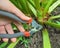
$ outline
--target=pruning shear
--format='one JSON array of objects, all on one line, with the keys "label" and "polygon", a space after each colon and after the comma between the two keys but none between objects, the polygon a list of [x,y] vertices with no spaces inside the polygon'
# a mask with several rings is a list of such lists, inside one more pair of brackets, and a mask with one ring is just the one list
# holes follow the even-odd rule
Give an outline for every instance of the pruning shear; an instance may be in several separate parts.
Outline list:
[{"label": "pruning shear", "polygon": [[[10,18],[20,22],[22,23],[26,23],[26,21],[24,21],[19,18],[15,15],[11,13],[6,11],[0,10],[0,15],[2,15]],[[34,28],[30,29],[29,33],[31,34],[29,35],[32,35],[43,28],[42,25],[38,24],[34,19],[30,25]],[[19,33],[9,34],[0,34],[0,38],[12,38],[22,36],[24,36],[24,32],[17,32]]]}]

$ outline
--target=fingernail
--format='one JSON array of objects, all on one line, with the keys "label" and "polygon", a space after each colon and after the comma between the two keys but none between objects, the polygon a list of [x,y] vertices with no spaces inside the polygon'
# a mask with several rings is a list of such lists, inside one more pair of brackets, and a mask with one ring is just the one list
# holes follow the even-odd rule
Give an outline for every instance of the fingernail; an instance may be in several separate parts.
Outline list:
[{"label": "fingernail", "polygon": [[8,42],[8,39],[6,38],[1,39],[5,42]]},{"label": "fingernail", "polygon": [[32,18],[30,18],[27,22],[28,24],[32,23]]},{"label": "fingernail", "polygon": [[16,42],[16,38],[12,38],[11,40],[12,42]]}]

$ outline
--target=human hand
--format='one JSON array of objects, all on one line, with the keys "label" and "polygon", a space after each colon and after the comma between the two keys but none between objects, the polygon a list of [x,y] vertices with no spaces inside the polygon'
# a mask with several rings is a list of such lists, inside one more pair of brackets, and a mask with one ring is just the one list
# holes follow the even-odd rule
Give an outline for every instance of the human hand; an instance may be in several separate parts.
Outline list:
[{"label": "human hand", "polygon": [[[27,21],[27,23],[31,23],[32,22],[32,18],[30,18],[26,16],[18,9],[8,0],[0,0],[0,9],[3,10],[10,12],[15,14],[15,15],[23,20]],[[25,32],[25,29],[22,27],[23,26],[18,23],[10,19],[5,17],[6,18],[2,17],[2,19],[0,16],[0,34],[6,34],[6,30],[8,33],[9,34],[14,34],[13,30],[11,26],[11,22],[13,22],[21,32]],[[3,38],[2,40],[6,42],[7,40],[8,42],[8,38]],[[16,41],[16,38],[12,38],[11,41],[14,42]]]},{"label": "human hand", "polygon": [[[8,34],[6,33],[10,34],[14,34],[14,32],[11,26],[11,23],[14,23],[16,25],[20,32],[25,32],[25,30],[22,25],[15,21],[9,18],[5,17],[0,17],[0,34]],[[7,38],[6,38],[1,39],[5,42],[6,42],[10,39]],[[10,40],[13,42],[16,42],[16,38],[11,38]]]},{"label": "human hand", "polygon": [[13,13],[18,17],[25,21],[27,21],[27,23],[31,23],[32,22],[32,18],[30,18],[26,16],[24,15],[26,14],[24,14],[17,8],[8,0],[0,0],[0,9],[3,10]]}]

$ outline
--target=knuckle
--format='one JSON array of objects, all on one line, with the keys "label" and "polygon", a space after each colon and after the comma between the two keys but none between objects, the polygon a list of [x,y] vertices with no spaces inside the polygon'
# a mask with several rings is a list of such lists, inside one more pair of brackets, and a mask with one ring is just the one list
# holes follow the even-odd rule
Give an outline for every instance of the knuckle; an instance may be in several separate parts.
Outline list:
[{"label": "knuckle", "polygon": [[0,26],[0,31],[3,31],[4,29],[4,27],[2,26]]}]

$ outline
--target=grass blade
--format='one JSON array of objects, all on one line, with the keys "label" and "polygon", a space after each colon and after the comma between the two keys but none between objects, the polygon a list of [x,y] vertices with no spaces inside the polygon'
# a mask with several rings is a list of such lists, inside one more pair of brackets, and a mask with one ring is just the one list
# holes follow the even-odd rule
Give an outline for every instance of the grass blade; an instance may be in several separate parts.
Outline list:
[{"label": "grass blade", "polygon": [[9,42],[5,42],[1,44],[0,47],[0,48],[4,48],[8,43]]},{"label": "grass blade", "polygon": [[51,20],[55,19],[60,18],[60,15],[55,15],[57,16],[52,16],[48,19]]},{"label": "grass blade", "polygon": [[57,24],[60,24],[60,21],[56,21]]},{"label": "grass blade", "polygon": [[60,4],[60,0],[57,0],[54,4],[49,7],[48,13],[50,13]]},{"label": "grass blade", "polygon": [[15,43],[11,43],[7,48],[14,48],[16,45],[21,39],[21,36],[20,39],[19,37]]},{"label": "grass blade", "polygon": [[34,0],[28,0],[29,4],[30,2],[35,8],[35,5],[33,1]]},{"label": "grass blade", "polygon": [[44,14],[46,14],[47,13],[49,8],[53,1],[54,0],[49,0],[48,3],[47,3],[45,8],[44,9]]},{"label": "grass blade", "polygon": [[22,7],[26,13],[27,15],[29,12],[27,5],[27,0],[18,0]]},{"label": "grass blade", "polygon": [[33,13],[36,17],[37,15],[37,13],[34,7],[28,2],[27,3],[30,9]]},{"label": "grass blade", "polygon": [[51,48],[51,46],[49,37],[47,29],[45,29],[42,31],[43,37],[43,48]]},{"label": "grass blade", "polygon": [[55,28],[59,28],[60,30],[60,24],[55,23],[49,20],[50,21],[45,22],[45,24]]},{"label": "grass blade", "polygon": [[36,8],[39,12],[40,10],[40,0],[33,0]]}]

